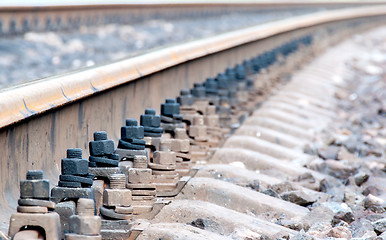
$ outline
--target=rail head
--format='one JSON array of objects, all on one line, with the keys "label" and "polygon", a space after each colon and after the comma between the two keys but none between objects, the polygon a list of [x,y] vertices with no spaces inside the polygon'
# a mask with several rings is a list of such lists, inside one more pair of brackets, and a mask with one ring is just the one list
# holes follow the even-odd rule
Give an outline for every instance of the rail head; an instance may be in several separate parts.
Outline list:
[{"label": "rail head", "polygon": [[265,8],[278,7],[308,7],[331,6],[331,7],[338,6],[362,6],[377,5],[383,3],[380,1],[367,1],[365,2],[357,0],[339,1],[288,1],[282,0],[273,2],[268,0],[256,1],[240,1],[230,0],[214,1],[196,0],[194,1],[147,1],[144,3],[140,1],[130,1],[130,3],[122,1],[111,1],[108,3],[95,1],[91,4],[82,1],[76,2],[70,2],[67,4],[63,2],[56,4],[51,1],[44,2],[44,1],[33,5],[29,4],[24,1],[18,2],[19,1],[14,1],[7,3],[2,3],[0,6],[0,12],[16,12],[45,11],[58,11],[81,10],[113,9],[132,8],[168,8],[191,7],[206,7],[210,6],[223,7],[233,7],[237,6]]},{"label": "rail head", "polygon": [[302,28],[314,26],[325,23],[352,19],[364,17],[386,15],[386,5],[376,5],[378,6],[360,7],[327,11],[305,15],[268,23],[207,38],[159,50],[135,57],[126,59],[101,66],[94,67],[44,79],[1,90],[0,91],[0,129],[70,103],[90,96],[96,93],[104,91],[166,69],[179,64],[208,55],[223,51],[237,46],[260,40],[279,34]]}]

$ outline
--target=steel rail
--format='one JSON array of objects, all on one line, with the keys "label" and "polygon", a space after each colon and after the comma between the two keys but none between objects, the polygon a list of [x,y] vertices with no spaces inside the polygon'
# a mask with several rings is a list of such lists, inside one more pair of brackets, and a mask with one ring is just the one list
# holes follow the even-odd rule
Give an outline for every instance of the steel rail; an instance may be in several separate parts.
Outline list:
[{"label": "steel rail", "polygon": [[332,10],[328,12],[315,13],[284,20],[223,34],[218,36],[192,42],[168,48],[105,65],[58,76],[51,77],[0,91],[0,129],[20,121],[92,95],[154,73],[182,63],[237,46],[266,38],[285,32],[324,23],[362,17],[386,14],[386,5],[378,5],[380,6],[364,7],[354,9]]},{"label": "steel rail", "polygon": [[151,2],[146,4],[140,3],[110,4],[98,4],[88,5],[90,4],[67,5],[61,4],[48,6],[44,5],[40,6],[24,5],[19,6],[15,5],[0,6],[0,12],[20,12],[43,11],[56,11],[79,10],[113,9],[132,8],[154,8],[152,7],[161,8],[188,7],[206,7],[210,6],[219,7],[236,7],[240,6],[249,7],[261,7],[266,8],[275,7],[280,7],[285,8],[297,6],[304,7],[338,7],[359,6],[378,5],[382,3],[379,1],[333,1],[335,2],[327,1],[274,1],[276,2],[268,1],[251,2],[249,1],[219,1],[213,2],[207,1],[203,2],[185,1],[180,2],[176,1],[171,2],[165,1],[167,2]]},{"label": "steel rail", "polygon": [[213,76],[226,68],[265,51],[281,45],[292,39],[312,34],[318,30],[334,30],[333,26],[343,26],[352,32],[357,28],[347,23],[356,23],[357,19],[364,20],[386,15],[386,6],[380,6],[335,10],[302,16],[249,28],[160,50],[136,57],[97,67],[49,78],[0,91],[0,117],[1,121],[0,138],[0,210],[0,223],[8,221],[10,212],[15,211],[16,200],[19,196],[18,183],[29,169],[43,169],[47,178],[56,183],[60,169],[60,161],[66,148],[77,147],[87,150],[87,144],[94,131],[106,130],[113,140],[119,139],[119,128],[126,117],[137,118],[146,107],[158,108],[161,102],[167,97],[176,96],[180,89],[190,87],[196,82],[201,82],[207,77]]},{"label": "steel rail", "polygon": [[311,10],[340,8],[379,4],[375,1],[363,3],[358,1],[332,2],[314,2],[282,1],[273,3],[263,2],[252,3],[250,2],[231,2],[224,1],[222,2],[170,2],[162,3],[156,2],[145,4],[132,3],[130,4],[69,5],[45,6],[0,6],[0,34],[5,35],[10,35],[23,33],[30,30],[37,31],[49,31],[75,29],[87,24],[87,26],[113,23],[130,23],[142,21],[148,19],[160,18],[171,19],[185,17],[192,17],[211,16],[239,11],[244,13],[248,12],[253,13],[258,13],[262,11],[266,11]]}]

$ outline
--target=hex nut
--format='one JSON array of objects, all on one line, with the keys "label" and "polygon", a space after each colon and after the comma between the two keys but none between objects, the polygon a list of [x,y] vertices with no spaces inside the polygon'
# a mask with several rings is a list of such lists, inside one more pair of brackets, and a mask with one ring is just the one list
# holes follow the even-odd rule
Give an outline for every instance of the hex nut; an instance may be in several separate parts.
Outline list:
[{"label": "hex nut", "polygon": [[21,180],[20,183],[20,197],[23,198],[31,198],[44,199],[48,199],[50,195],[50,190],[49,181],[44,179],[40,179],[42,180]]},{"label": "hex nut", "polygon": [[[178,114],[178,111],[176,111],[176,104],[162,104],[161,107],[161,111],[162,115],[171,116],[175,115],[173,114]],[[178,106],[179,108],[179,105]]]},{"label": "hex nut", "polygon": [[216,115],[209,115],[205,117],[204,122],[205,120],[205,125],[207,125],[209,127],[215,127],[219,126],[219,117]]},{"label": "hex nut", "polygon": [[101,225],[101,218],[98,216],[85,216],[73,215],[69,218],[70,226],[70,232],[73,233],[84,235],[97,235],[100,233]]},{"label": "hex nut", "polygon": [[63,158],[65,159],[62,159],[62,174],[65,175],[87,175],[88,173],[88,160],[86,159],[66,158]]},{"label": "hex nut", "polygon": [[153,127],[159,127],[160,125],[161,119],[160,121],[160,116],[156,115],[152,115],[142,114],[140,118],[140,123],[142,126]]},{"label": "hex nut", "polygon": [[121,127],[121,138],[124,139],[143,139],[144,137],[144,130],[143,126],[125,126]]},{"label": "hex nut", "polygon": [[131,206],[132,200],[132,195],[131,190],[127,189],[105,189],[103,195],[103,205],[113,207],[118,206]]},{"label": "hex nut", "polygon": [[161,151],[171,151],[172,147],[172,145],[173,139],[161,139],[160,148]]},{"label": "hex nut", "polygon": [[162,104],[161,105],[161,115],[172,116],[175,114],[179,114],[180,113],[179,109],[180,105],[181,104],[177,103],[175,99],[166,99],[166,102]]},{"label": "hex nut", "polygon": [[79,198],[78,200],[76,209],[77,215],[82,216],[94,216],[95,201],[92,199],[83,198]]},{"label": "hex nut", "polygon": [[147,168],[130,168],[128,172],[128,182],[131,183],[151,183],[153,179],[152,174],[152,170]]},{"label": "hex nut", "polygon": [[177,128],[174,130],[175,138],[176,139],[188,139],[188,137],[185,129],[183,128]]},{"label": "hex nut", "polygon": [[202,98],[206,96],[206,91],[205,87],[201,86],[203,85],[198,83],[196,84],[195,84],[193,89],[191,89],[191,93],[194,97],[198,98]]},{"label": "hex nut", "polygon": [[176,163],[176,156],[175,152],[167,151],[155,151],[153,155],[153,163],[157,164],[166,165],[172,165]]},{"label": "hex nut", "polygon": [[171,149],[171,151],[178,152],[189,152],[190,148],[190,143],[189,139],[173,139]]},{"label": "hex nut", "polygon": [[206,137],[207,133],[207,128],[206,126],[198,125],[192,125],[191,127],[190,125],[189,131],[189,135],[192,137]]},{"label": "hex nut", "polygon": [[188,94],[190,95],[182,95],[182,90],[181,92],[181,96],[178,96],[177,98],[177,102],[182,106],[189,106],[194,104],[194,100],[193,96],[189,94],[189,91]]},{"label": "hex nut", "polygon": [[90,151],[90,155],[95,156],[100,156],[109,155],[114,153],[114,141],[112,140],[99,140],[97,141],[90,141],[89,144]]}]

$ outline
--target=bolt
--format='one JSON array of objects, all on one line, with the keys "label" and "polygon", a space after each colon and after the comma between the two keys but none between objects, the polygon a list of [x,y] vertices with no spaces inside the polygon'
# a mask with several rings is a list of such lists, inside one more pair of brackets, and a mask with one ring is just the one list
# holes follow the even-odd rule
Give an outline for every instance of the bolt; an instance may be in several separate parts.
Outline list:
[{"label": "bolt", "polygon": [[207,115],[215,115],[216,113],[216,106],[210,105],[207,107]]},{"label": "bolt", "polygon": [[110,177],[110,188],[113,189],[125,189],[126,187],[126,178],[125,174],[112,174]]},{"label": "bolt", "polygon": [[137,155],[134,157],[133,164],[133,168],[147,168],[147,157],[145,156]]},{"label": "bolt", "polygon": [[98,132],[94,132],[94,141],[108,140],[107,139],[107,133],[104,131],[100,131]]},{"label": "bolt", "polygon": [[67,158],[71,158],[82,159],[82,149],[78,148],[69,148],[71,149],[67,149]]},{"label": "bolt", "polygon": [[164,103],[176,103],[176,100],[174,99],[169,98],[165,100],[167,101]]},{"label": "bolt", "polygon": [[193,120],[193,125],[204,125],[204,120],[202,115],[197,115],[199,116],[195,116]]},{"label": "bolt", "polygon": [[94,200],[90,199],[83,198],[79,198],[77,203],[77,207],[76,212],[77,210],[77,215],[82,216],[94,216],[95,208],[94,204],[95,206]]},{"label": "bolt", "polygon": [[138,125],[138,121],[135,119],[126,119],[126,126],[137,126]]},{"label": "bolt", "polygon": [[41,170],[29,170],[26,175],[26,179],[29,180],[38,180],[43,179],[43,171]]},{"label": "bolt", "polygon": [[163,139],[162,141],[161,139],[160,147],[160,151],[171,151],[172,145],[172,140],[170,139]]},{"label": "bolt", "polygon": [[156,111],[157,110],[148,108],[146,109],[145,110],[145,114],[148,115],[156,115]]},{"label": "bolt", "polygon": [[186,131],[184,128],[176,128],[174,132],[175,132],[175,138],[178,139],[185,139],[187,138]]},{"label": "bolt", "polygon": [[185,96],[190,95],[190,91],[188,89],[184,89],[180,91],[180,95],[183,96]]}]

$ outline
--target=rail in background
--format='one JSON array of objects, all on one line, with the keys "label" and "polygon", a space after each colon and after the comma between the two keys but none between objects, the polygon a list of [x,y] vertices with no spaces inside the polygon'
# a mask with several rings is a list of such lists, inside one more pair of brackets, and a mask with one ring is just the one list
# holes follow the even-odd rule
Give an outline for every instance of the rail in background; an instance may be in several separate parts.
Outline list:
[{"label": "rail in background", "polygon": [[94,131],[104,130],[108,132],[110,137],[116,141],[120,137],[119,130],[126,118],[137,118],[148,107],[158,109],[159,105],[165,98],[178,95],[180,89],[191,87],[196,82],[201,82],[206,78],[221,72],[226,68],[293,39],[310,34],[317,40],[327,35],[320,35],[321,32],[354,31],[358,23],[378,20],[386,14],[386,6],[378,6],[353,9],[337,10],[303,16],[266,24],[166,49],[103,66],[54,77],[8,89],[0,92],[0,118],[1,122],[0,139],[0,203],[1,220],[9,219],[9,214],[15,209],[19,195],[18,183],[29,169],[43,169],[52,183],[56,183],[60,169],[60,161],[67,148],[79,147],[88,153],[88,143]]},{"label": "rail in background", "polygon": [[175,19],[183,17],[195,17],[214,16],[233,12],[254,13],[258,13],[264,11],[287,11],[325,9],[329,9],[369,5],[379,4],[379,2],[367,2],[365,3],[357,1],[337,2],[325,2],[281,2],[269,3],[265,2],[259,3],[213,3],[209,2],[205,3],[181,3],[131,4],[88,5],[68,6],[42,6],[38,7],[26,6],[14,6],[0,7],[0,34],[5,35],[9,35],[20,34],[29,31],[46,31],[69,30],[77,29],[83,26],[91,26],[115,23],[131,24],[149,19]]}]

